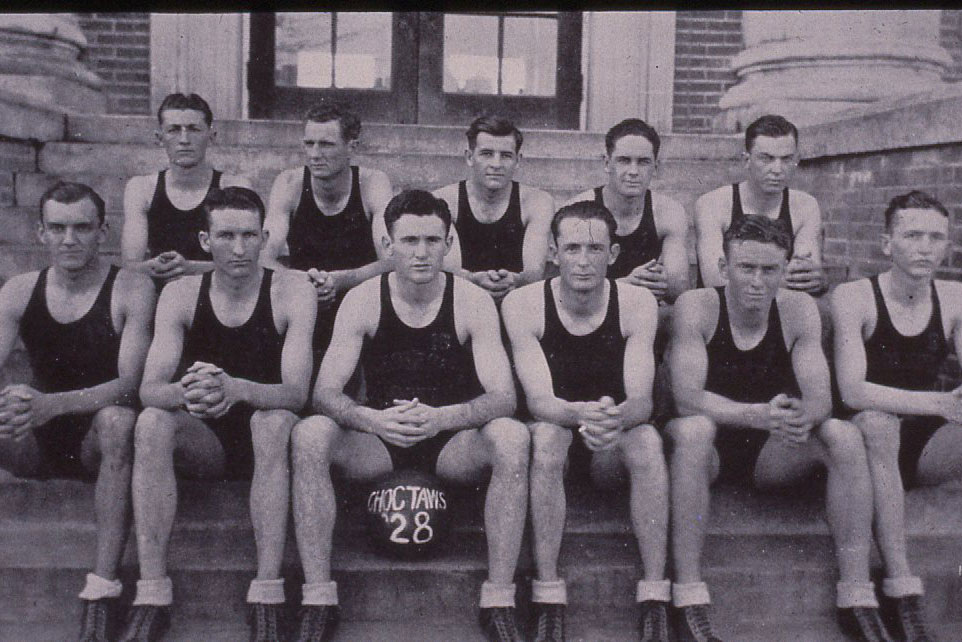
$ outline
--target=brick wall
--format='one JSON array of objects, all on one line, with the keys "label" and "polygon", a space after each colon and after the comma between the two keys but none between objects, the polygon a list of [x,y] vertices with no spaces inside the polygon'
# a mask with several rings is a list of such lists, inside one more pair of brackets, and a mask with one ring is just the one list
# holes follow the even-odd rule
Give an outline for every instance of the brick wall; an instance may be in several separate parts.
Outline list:
[{"label": "brick wall", "polygon": [[730,69],[730,60],[744,48],[741,11],[678,11],[676,18],[675,71],[674,86],[673,131],[681,133],[711,132],[711,121],[717,110],[717,105],[724,92],[736,82],[736,76]]},{"label": "brick wall", "polygon": [[149,13],[77,13],[77,19],[88,41],[87,62],[91,69],[104,80],[107,97],[107,112],[117,114],[144,114],[150,111],[150,58]]},{"label": "brick wall", "polygon": [[943,76],[946,81],[953,82],[962,80],[962,10],[942,10],[940,26],[940,44],[952,56],[954,63]]}]

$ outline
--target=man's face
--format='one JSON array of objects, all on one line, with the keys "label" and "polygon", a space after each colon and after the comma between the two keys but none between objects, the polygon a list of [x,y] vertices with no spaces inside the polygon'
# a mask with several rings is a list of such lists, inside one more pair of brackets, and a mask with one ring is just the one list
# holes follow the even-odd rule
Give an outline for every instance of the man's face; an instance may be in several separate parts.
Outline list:
[{"label": "man's face", "polygon": [[342,137],[340,124],[338,120],[332,120],[321,123],[308,121],[305,125],[303,143],[308,167],[312,177],[320,179],[331,178],[338,175],[350,166],[352,156],[357,144],[357,140],[345,141]]},{"label": "man's face", "polygon": [[85,198],[79,202],[68,204],[49,201],[44,205],[41,224],[38,231],[39,239],[49,252],[51,264],[68,271],[81,271],[92,263],[98,255],[101,243],[106,240],[106,226],[100,223],[96,207],[92,201]]},{"label": "man's face", "polygon": [[768,310],[777,292],[787,265],[786,250],[772,243],[765,243],[751,240],[737,241],[731,242],[728,256],[720,258],[719,262],[722,273],[728,280],[729,291],[742,308],[746,310]]},{"label": "man's face", "polygon": [[211,254],[215,269],[233,277],[242,277],[250,275],[258,269],[258,259],[261,247],[268,233],[262,230],[260,218],[256,211],[230,208],[213,210],[210,216],[210,230],[199,232],[200,243],[203,249]]},{"label": "man's face", "polygon": [[790,182],[797,167],[798,158],[797,153],[797,145],[793,136],[789,135],[777,137],[759,136],[754,139],[751,152],[746,153],[746,164],[749,181],[760,191],[771,194],[781,192]]},{"label": "man's face", "polygon": [[446,232],[444,223],[439,216],[418,216],[404,213],[395,223],[389,238],[385,238],[384,244],[398,277],[416,283],[426,283],[434,280],[441,269],[444,257],[451,248],[452,239],[449,232]]},{"label": "man's face", "polygon": [[656,160],[652,143],[646,137],[639,135],[626,135],[616,140],[611,153],[605,157],[605,170],[608,175],[608,184],[617,193],[625,197],[632,197],[643,196],[650,185],[656,166]]},{"label": "man's face", "polygon": [[608,266],[614,262],[618,254],[619,248],[617,244],[612,245],[607,225],[603,221],[595,219],[566,218],[561,221],[558,227],[558,237],[552,241],[551,250],[554,261],[559,268],[560,276],[566,287],[578,291],[589,291],[602,286],[606,275]]},{"label": "man's face", "polygon": [[936,269],[944,260],[949,246],[948,229],[948,219],[935,209],[902,209],[894,213],[891,231],[883,236],[883,252],[891,258],[896,268],[915,278],[932,278]]},{"label": "man's face", "polygon": [[515,140],[512,135],[502,136],[494,136],[485,132],[480,132],[477,137],[475,149],[466,151],[466,161],[471,170],[471,177],[475,184],[481,187],[493,190],[503,189],[509,185],[520,160],[520,153],[515,148]]},{"label": "man's face", "polygon": [[161,123],[156,135],[158,140],[164,147],[171,165],[186,168],[195,167],[204,161],[208,145],[215,139],[215,131],[206,124],[203,113],[199,111],[190,109],[166,109],[161,114]]}]

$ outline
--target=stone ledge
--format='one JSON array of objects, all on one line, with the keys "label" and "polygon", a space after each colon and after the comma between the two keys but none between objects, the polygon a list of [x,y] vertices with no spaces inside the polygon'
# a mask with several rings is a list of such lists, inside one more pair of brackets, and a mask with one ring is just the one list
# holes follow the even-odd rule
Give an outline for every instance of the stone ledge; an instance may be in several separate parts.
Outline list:
[{"label": "stone ledge", "polygon": [[0,91],[0,137],[23,141],[43,141],[62,140],[66,131],[65,116],[60,112],[31,103],[19,97]]}]

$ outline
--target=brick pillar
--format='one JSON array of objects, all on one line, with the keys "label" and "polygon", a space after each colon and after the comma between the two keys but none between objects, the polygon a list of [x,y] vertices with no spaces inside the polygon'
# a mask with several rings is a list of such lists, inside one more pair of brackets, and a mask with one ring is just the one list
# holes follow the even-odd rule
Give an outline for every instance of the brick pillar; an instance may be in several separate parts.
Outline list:
[{"label": "brick pillar", "polygon": [[80,59],[88,43],[77,25],[75,18],[68,14],[0,14],[0,99],[5,98],[18,103],[69,111],[103,113],[106,102],[100,78],[86,67]]},{"label": "brick pillar", "polygon": [[740,80],[722,98],[719,104],[721,111],[714,124],[718,131],[740,131],[757,116],[768,112],[780,113],[802,126],[830,120],[833,112],[883,99],[918,94],[940,87],[945,70],[953,60],[939,44],[940,11],[891,10],[853,11],[796,11],[790,12],[744,11],[743,25],[746,48],[732,60],[732,67]]}]

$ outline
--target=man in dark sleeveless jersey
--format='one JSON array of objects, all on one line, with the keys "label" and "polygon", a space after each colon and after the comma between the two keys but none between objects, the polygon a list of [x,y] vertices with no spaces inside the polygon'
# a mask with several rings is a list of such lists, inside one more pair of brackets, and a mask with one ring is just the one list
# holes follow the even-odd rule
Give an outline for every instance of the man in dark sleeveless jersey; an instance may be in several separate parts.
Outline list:
[{"label": "man in dark sleeveless jersey", "polygon": [[206,157],[208,147],[216,138],[211,109],[205,100],[196,94],[173,93],[165,97],[158,110],[158,129],[155,133],[158,144],[164,148],[168,158],[168,167],[158,173],[132,177],[128,182],[124,196],[124,220],[121,243],[121,252],[125,266],[153,277],[159,287],[183,275],[200,273],[212,269],[211,257],[199,246],[198,233],[204,228],[202,202],[211,189],[233,185],[251,187],[246,178],[222,173],[212,168]]},{"label": "man in dark sleeveless jersey", "polygon": [[667,642],[670,583],[665,577],[668,511],[668,475],[659,434],[647,421],[652,409],[653,343],[657,320],[657,301],[649,291],[605,278],[606,270],[617,260],[618,246],[610,243],[616,231],[616,221],[603,205],[585,201],[562,207],[553,218],[550,254],[561,276],[521,288],[507,297],[502,308],[517,368],[534,421],[529,425],[533,446],[530,499],[537,579],[533,580],[532,596],[537,612],[536,640],[564,640],[564,611],[567,600],[566,586],[557,569],[565,518],[564,468],[572,450],[571,459],[590,464],[590,476],[605,487],[630,479],[630,507],[633,526],[644,563],[645,579],[638,582],[636,596],[641,606],[641,640]]},{"label": "man in dark sleeveless jersey", "polygon": [[201,246],[212,255],[214,271],[183,278],[163,290],[158,306],[155,335],[147,359],[140,395],[145,408],[136,421],[133,498],[141,578],[123,640],[158,640],[169,625],[172,588],[167,572],[166,553],[177,503],[175,469],[192,477],[252,478],[250,504],[257,548],[257,575],[247,594],[251,617],[252,639],[276,639],[267,633],[278,628],[285,597],[280,571],[286,533],[289,496],[289,438],[298,411],[306,403],[310,373],[310,337],[316,307],[314,291],[302,278],[261,268],[257,260],[266,235],[262,231],[264,207],[256,193],[243,187],[213,190],[205,201],[205,230],[200,231]]},{"label": "man in dark sleeveless jersey", "polygon": [[315,286],[318,302],[317,320],[314,333],[314,369],[318,368],[329,343],[338,306],[347,290],[386,269],[379,260],[379,241],[383,234],[383,211],[392,194],[392,187],[386,174],[382,171],[351,164],[359,143],[361,123],[356,115],[338,106],[325,106],[312,109],[307,113],[303,140],[306,162],[305,166],[285,170],[275,179],[270,195],[265,230],[270,234],[261,255],[263,265],[277,269],[286,244],[290,268],[305,276]]},{"label": "man in dark sleeveless jersey", "polygon": [[58,183],[41,196],[39,238],[49,255],[50,268],[13,277],[0,289],[0,363],[6,362],[19,335],[25,346],[34,377],[32,384],[12,384],[0,391],[0,466],[18,475],[43,478],[97,473],[94,507],[97,524],[97,552],[95,565],[80,596],[85,606],[80,640],[95,641],[113,640],[117,600],[122,588],[116,574],[126,540],[130,511],[130,483],[136,392],[149,342],[154,302],[153,288],[145,276],[110,265],[101,259],[99,250],[107,235],[104,200],[87,186],[76,183]]},{"label": "man in dark sleeveless jersey", "polygon": [[446,201],[452,214],[456,244],[447,264],[457,268],[456,273],[486,290],[499,301],[512,289],[541,279],[544,273],[551,218],[554,212],[553,199],[547,192],[513,180],[521,160],[522,133],[509,120],[496,116],[486,115],[473,120],[466,133],[468,146],[464,153],[469,172],[468,179],[436,189],[433,195]]},{"label": "man in dark sleeveless jersey", "polygon": [[[477,483],[491,470],[484,517],[489,553],[489,575],[481,590],[481,621],[491,640],[520,640],[515,621],[513,576],[518,557],[526,512],[529,435],[524,425],[510,417],[515,408],[515,392],[507,358],[502,344],[497,313],[492,299],[481,288],[440,269],[452,243],[450,214],[444,202],[421,190],[410,190],[396,195],[386,208],[384,249],[394,271],[360,284],[347,295],[337,317],[333,342],[322,364],[314,392],[314,407],[320,414],[298,423],[293,432],[294,510],[297,540],[305,575],[300,642],[326,641],[337,621],[337,588],[330,575],[335,499],[331,481],[332,465],[352,481],[367,481],[394,469],[422,469],[456,483]],[[359,361],[363,364],[367,389],[366,406],[359,405],[342,391]]]},{"label": "man in dark sleeveless jersey", "polygon": [[665,427],[673,449],[670,457],[672,553],[675,576],[672,599],[676,609],[676,630],[681,640],[715,640],[708,614],[709,592],[701,577],[700,562],[709,506],[709,484],[717,477],[766,489],[804,482],[816,468],[827,468],[827,513],[839,565],[837,603],[842,626],[861,640],[887,640],[879,618],[873,584],[869,578],[871,488],[864,447],[855,425],[829,417],[831,406],[829,371],[821,347],[820,320],[815,301],[807,294],[779,288],[792,252],[789,230],[770,218],[750,215],[734,221],[725,233],[720,270],[727,286],[689,291],[677,300],[669,361],[673,390],[680,415]]},{"label": "man in dark sleeveless jersey", "polygon": [[689,264],[687,252],[688,219],[682,206],[672,198],[648,189],[656,171],[661,140],[656,131],[642,120],[631,118],[622,121],[611,128],[605,136],[605,170],[609,181],[603,186],[578,194],[570,202],[592,200],[607,207],[617,221],[617,231],[611,242],[621,248],[615,263],[607,270],[610,278],[623,279],[630,284],[648,288],[660,300],[671,302],[689,286]]},{"label": "man in dark sleeveless jersey", "polygon": [[891,269],[877,276],[839,285],[832,297],[837,380],[842,400],[864,437],[875,496],[875,533],[885,566],[883,610],[894,637],[912,640],[932,639],[925,626],[921,579],[913,575],[907,561],[904,519],[904,487],[937,484],[962,477],[962,387],[950,392],[939,392],[938,380],[943,364],[952,350],[962,355],[962,283],[935,279],[935,272],[946,256],[949,245],[949,213],[939,201],[922,192],[914,191],[893,198],[886,210],[882,250],[891,260]]},{"label": "man in dark sleeveless jersey", "polygon": [[809,194],[788,187],[798,164],[798,131],[794,124],[778,115],[765,115],[750,124],[745,132],[745,164],[747,179],[741,182],[723,186],[701,196],[695,203],[695,225],[699,268],[698,287],[716,287],[724,285],[724,279],[718,266],[719,259],[723,256],[723,235],[730,225],[746,214],[760,215],[782,222],[794,236],[794,254],[786,269],[784,287],[814,294],[820,294],[827,285],[821,267],[821,215],[817,201]]}]

